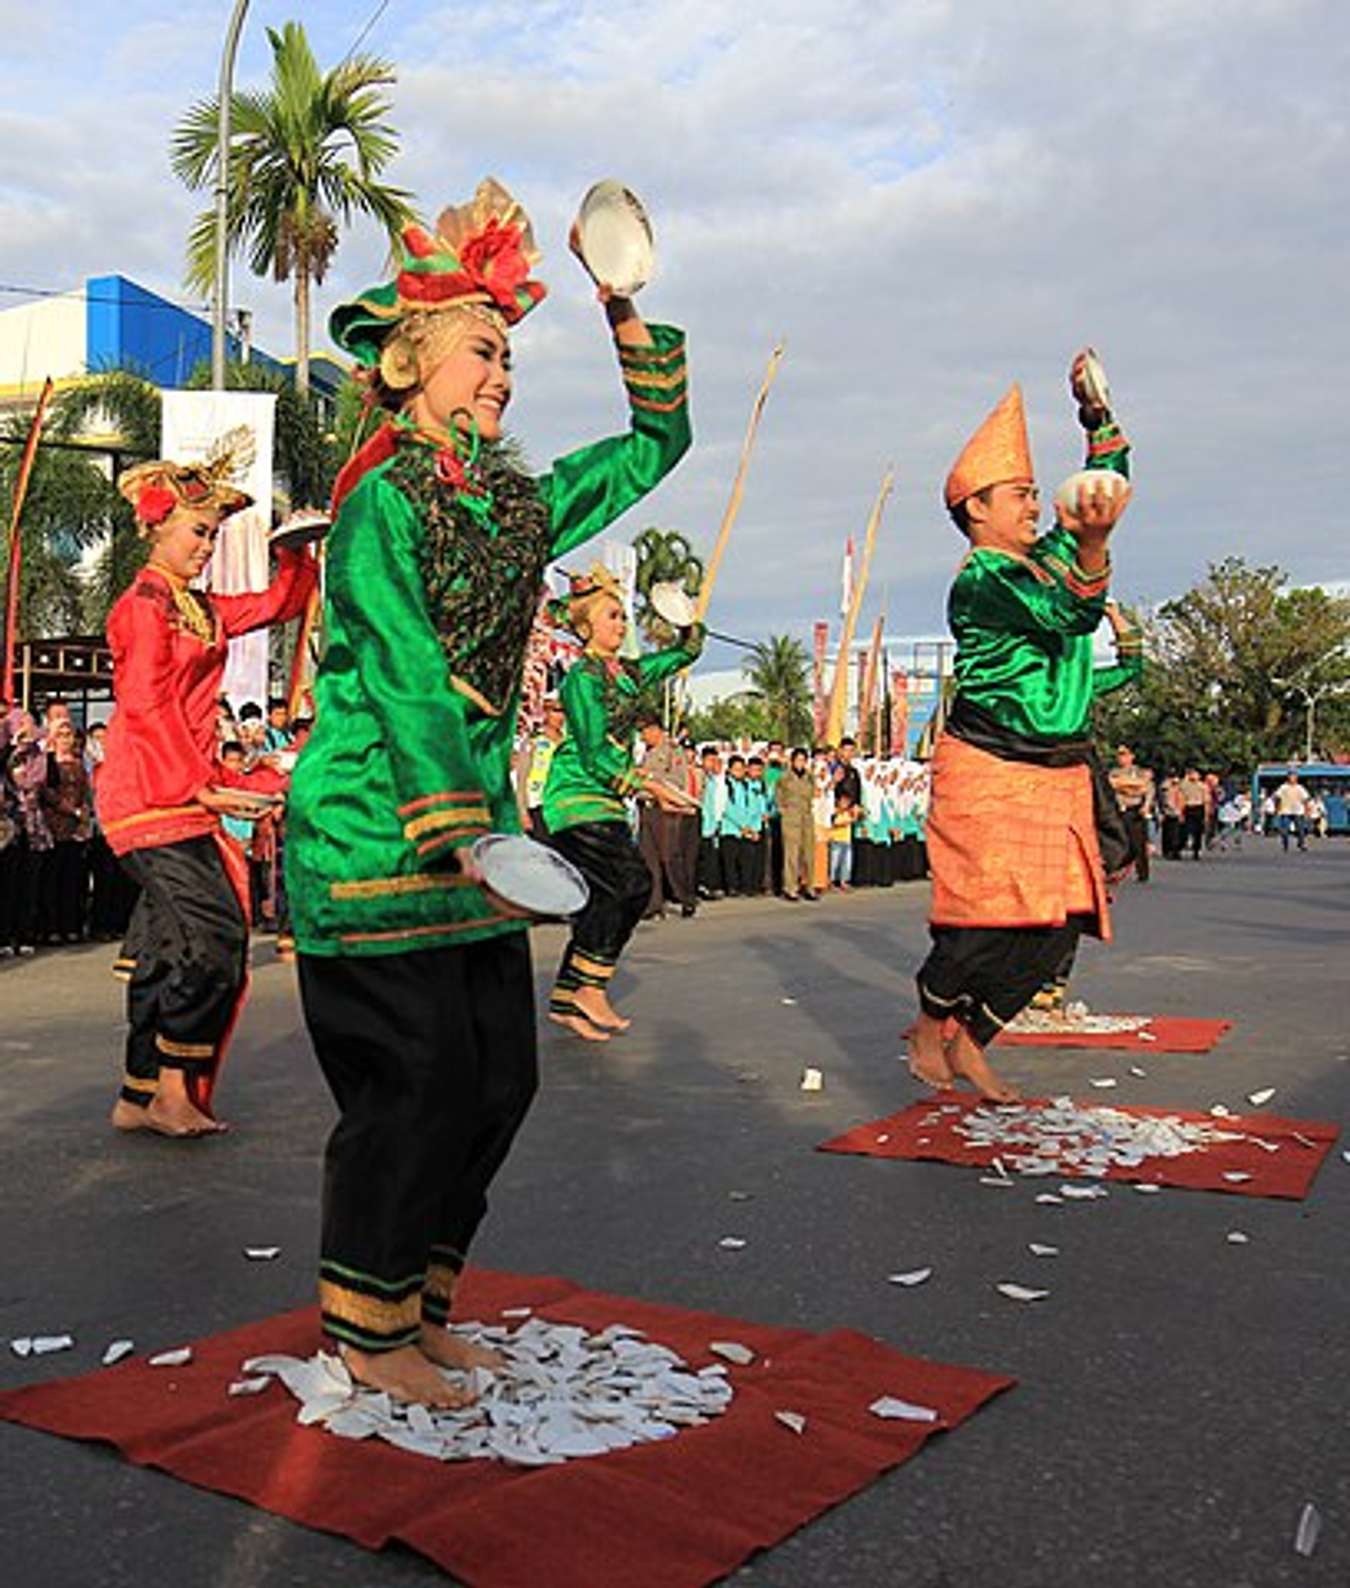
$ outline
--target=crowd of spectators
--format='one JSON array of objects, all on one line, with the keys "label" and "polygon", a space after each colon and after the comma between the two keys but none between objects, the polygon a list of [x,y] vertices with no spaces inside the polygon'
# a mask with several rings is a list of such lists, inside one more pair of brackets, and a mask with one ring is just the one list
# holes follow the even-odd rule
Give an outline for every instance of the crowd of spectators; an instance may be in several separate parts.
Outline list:
[{"label": "crowd of spectators", "polygon": [[[687,809],[676,812],[642,800],[633,811],[638,840],[654,881],[649,916],[660,917],[670,908],[691,917],[703,901],[771,894],[789,903],[817,900],[823,893],[923,879],[928,874],[924,837],[929,795],[928,765],[901,757],[859,756],[854,740],[811,748],[746,741],[697,744],[670,736],[659,720],[649,716],[640,723],[642,766],[683,796]],[[42,947],[121,938],[137,894],[99,832],[93,780],[104,753],[105,723],[76,726],[67,705],[55,700],[37,717],[16,708],[0,719],[0,958],[31,955]],[[1150,854],[1174,862],[1241,845],[1244,834],[1278,835],[1286,851],[1327,833],[1326,804],[1292,772],[1253,809],[1251,795],[1234,779],[1192,768],[1155,777],[1123,746],[1109,775],[1127,823],[1134,823],[1138,875],[1147,881]],[[253,925],[276,933],[281,956],[292,952],[284,878],[284,792],[310,726],[308,718],[290,719],[283,701],[244,704],[236,714],[222,695],[217,720],[218,783],[250,791],[268,803],[255,818],[225,817],[222,825],[248,858]],[[540,811],[551,752],[564,733],[562,712],[550,698],[540,730],[521,744],[514,768],[523,829],[545,838]]]},{"label": "crowd of spectators", "polygon": [[[44,948],[93,941],[118,941],[125,932],[138,892],[108,847],[99,828],[93,785],[105,752],[105,723],[93,720],[86,729],[75,725],[68,704],[54,700],[37,716],[16,708],[0,717],[0,958],[27,957]],[[278,931],[280,947],[285,950],[285,894],[281,863],[285,787],[309,723],[289,721],[284,702],[271,701],[266,717],[258,704],[245,704],[236,716],[222,696],[217,721],[219,785],[241,787],[276,802],[255,819],[225,818],[226,830],[248,857],[254,923]]]}]

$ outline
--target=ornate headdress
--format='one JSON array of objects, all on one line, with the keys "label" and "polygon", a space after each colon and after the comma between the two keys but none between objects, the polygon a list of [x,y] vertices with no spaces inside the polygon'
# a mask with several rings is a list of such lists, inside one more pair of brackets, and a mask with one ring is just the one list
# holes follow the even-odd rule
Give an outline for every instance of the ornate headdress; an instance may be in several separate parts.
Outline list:
[{"label": "ornate headdress", "polygon": [[623,603],[622,591],[616,576],[603,564],[595,563],[587,573],[567,574],[569,587],[567,595],[550,603],[549,612],[554,621],[576,631],[579,623],[584,623],[591,603],[599,597],[608,597]]},{"label": "ornate headdress", "polygon": [[230,482],[251,465],[255,454],[255,440],[248,426],[238,426],[225,433],[214,445],[205,459],[185,465],[162,459],[138,464],[123,472],[116,481],[118,491],[132,505],[139,525],[145,530],[158,526],[179,506],[216,509],[223,518],[250,506],[255,498]]},{"label": "ornate headdress", "polygon": [[1034,475],[1020,385],[1014,384],[987,417],[967,443],[949,473],[944,492],[947,508],[954,508],[973,494],[993,485],[1012,482],[1033,483]]},{"label": "ornate headdress", "polygon": [[330,336],[364,368],[378,371],[387,386],[400,391],[417,384],[417,350],[440,323],[433,318],[447,310],[467,310],[505,332],[547,295],[543,283],[530,279],[530,270],[539,258],[528,216],[503,186],[489,177],[481,182],[470,204],[443,209],[433,234],[414,224],[403,229],[398,272],[393,281],[371,289],[334,310],[329,320]]}]

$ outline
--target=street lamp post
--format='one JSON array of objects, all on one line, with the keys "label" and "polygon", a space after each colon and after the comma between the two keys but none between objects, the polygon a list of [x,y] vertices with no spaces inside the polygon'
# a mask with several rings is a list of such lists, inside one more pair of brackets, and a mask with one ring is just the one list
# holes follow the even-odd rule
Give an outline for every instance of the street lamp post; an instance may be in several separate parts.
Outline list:
[{"label": "street lamp post", "polygon": [[229,178],[228,159],[231,134],[231,105],[234,62],[249,0],[235,0],[222,52],[218,93],[218,129],[215,195],[215,250],[212,315],[212,388],[220,391],[225,385],[226,324],[228,289],[227,215]]}]

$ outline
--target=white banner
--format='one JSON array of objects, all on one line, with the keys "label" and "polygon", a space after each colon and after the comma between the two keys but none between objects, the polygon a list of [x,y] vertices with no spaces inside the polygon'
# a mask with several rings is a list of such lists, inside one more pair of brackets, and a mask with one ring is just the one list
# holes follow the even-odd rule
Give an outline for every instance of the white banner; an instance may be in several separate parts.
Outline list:
[{"label": "white banner", "polygon": [[[207,575],[210,589],[226,594],[264,590],[269,582],[268,538],[271,526],[273,477],[272,462],[276,396],[269,393],[167,390],[162,393],[162,456],[185,464],[203,459],[226,432],[242,425],[252,433],[256,447],[252,464],[233,481],[253,496],[255,505],[225,520]],[[266,709],[268,694],[268,631],[260,630],[231,642],[222,688],[236,710],[250,700]]]}]

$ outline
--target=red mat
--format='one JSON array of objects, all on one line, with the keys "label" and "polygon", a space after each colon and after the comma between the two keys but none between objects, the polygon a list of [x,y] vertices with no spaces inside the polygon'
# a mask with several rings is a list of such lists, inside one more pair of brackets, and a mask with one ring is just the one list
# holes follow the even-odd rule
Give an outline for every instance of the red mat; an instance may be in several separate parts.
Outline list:
[{"label": "red mat", "polygon": [[[1148,1160],[1137,1169],[1113,1166],[1102,1178],[1262,1197],[1304,1199],[1339,1130],[1331,1123],[1288,1119],[1262,1114],[1217,1119],[1210,1114],[1096,1102],[1080,1106],[1110,1107],[1136,1116],[1171,1116],[1243,1132],[1278,1145],[1273,1153],[1245,1141],[1222,1142],[1179,1158]],[[1007,1146],[973,1146],[951,1128],[981,1102],[973,1093],[943,1092],[883,1119],[858,1126],[819,1146],[821,1151],[987,1167],[1011,1151]],[[1013,1178],[1022,1183],[1051,1190],[1069,1175]],[[1252,1178],[1237,1183],[1224,1179],[1225,1172],[1247,1172]]]},{"label": "red mat", "polygon": [[[546,1468],[522,1469],[487,1461],[444,1464],[373,1441],[353,1442],[295,1423],[298,1405],[278,1383],[257,1397],[227,1399],[226,1388],[245,1358],[262,1353],[311,1354],[319,1342],[317,1312],[305,1308],[200,1341],[186,1368],[150,1368],[139,1358],[80,1377],[0,1394],[0,1417],[63,1436],[110,1442],[129,1459],[375,1549],[397,1539],[475,1588],[690,1588],[715,1581],[916,1453],[932,1432],[956,1426],[1013,1381],[1009,1377],[912,1358],[852,1330],[813,1335],[582,1290],[563,1278],[501,1274],[474,1269],[466,1277],[456,1311],[491,1322],[507,1307],[531,1306],[548,1319],[597,1329],[618,1321],[641,1329],[698,1367],[718,1360],[706,1349],[712,1339],[738,1339],[760,1354],[751,1367],[729,1369],[737,1393],[726,1414],[666,1441]],[[936,1408],[937,1425],[879,1419],[866,1410],[883,1393]],[[775,1421],[775,1410],[797,1410],[808,1420],[801,1436]]]},{"label": "red mat", "polygon": [[1140,1029],[1099,1034],[1067,1032],[1002,1032],[996,1040],[1003,1046],[1116,1049],[1136,1052],[1201,1053],[1210,1051],[1232,1027],[1232,1021],[1155,1015],[1144,1030],[1149,1036],[1141,1035]]}]

